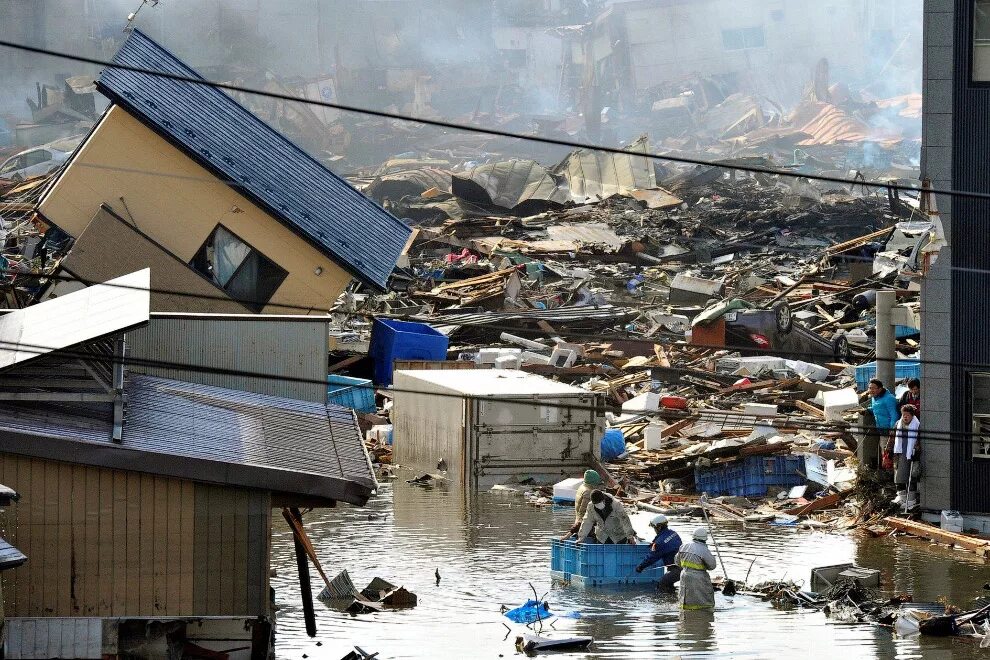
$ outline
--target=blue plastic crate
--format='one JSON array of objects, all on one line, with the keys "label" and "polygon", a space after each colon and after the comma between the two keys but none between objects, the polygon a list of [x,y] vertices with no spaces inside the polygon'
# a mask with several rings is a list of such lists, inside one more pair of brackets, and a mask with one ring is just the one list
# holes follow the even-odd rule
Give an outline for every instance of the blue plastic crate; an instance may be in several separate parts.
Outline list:
[{"label": "blue plastic crate", "polygon": [[805,484],[806,478],[799,473],[804,467],[804,460],[802,456],[781,455],[783,456],[752,456],[734,463],[707,469],[697,469],[695,476],[696,490],[713,496],[728,495],[747,497],[765,496],[770,486],[789,487]]},{"label": "blue plastic crate", "polygon": [[327,402],[356,410],[360,412],[376,412],[374,387],[371,380],[336,375],[328,375]]},{"label": "blue plastic crate", "polygon": [[913,337],[920,335],[920,329],[908,326],[900,325],[895,325],[895,338],[898,339]]},{"label": "blue plastic crate", "polygon": [[664,573],[663,566],[659,563],[637,575],[635,569],[649,553],[650,544],[616,544],[578,543],[572,540],[564,541],[553,539],[551,550],[551,573],[556,578],[587,587],[596,587],[627,584],[650,584],[659,581]]},{"label": "blue plastic crate", "polygon": [[[899,381],[906,378],[921,378],[920,360],[897,360],[895,364],[895,379]],[[870,380],[876,376],[876,362],[871,362],[856,367],[855,374],[857,388],[861,391],[866,390]],[[886,383],[887,388],[893,389],[893,383]]]},{"label": "blue plastic crate", "polygon": [[376,319],[373,324],[369,352],[373,362],[375,384],[386,386],[391,386],[393,378],[393,364],[396,359],[437,361],[446,359],[449,342],[447,337],[426,324],[385,319]]}]

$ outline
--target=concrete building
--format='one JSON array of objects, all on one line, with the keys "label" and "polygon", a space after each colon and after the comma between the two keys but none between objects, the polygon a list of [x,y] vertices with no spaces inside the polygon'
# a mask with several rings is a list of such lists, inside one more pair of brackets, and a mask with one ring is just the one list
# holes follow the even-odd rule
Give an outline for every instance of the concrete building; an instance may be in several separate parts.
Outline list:
[{"label": "concrete building", "polygon": [[[163,292],[152,299],[155,311],[201,312],[206,311],[324,313],[353,277],[375,289],[383,289],[411,230],[215,87],[109,67],[97,81],[98,90],[113,103],[43,196],[38,207],[43,217],[76,240],[63,266],[67,273],[87,281],[102,281],[150,266],[153,288]],[[136,29],[113,58],[116,64],[167,72],[196,80],[199,75]]]},{"label": "concrete building", "polygon": [[[990,514],[990,365],[990,347],[990,332],[985,321],[990,315],[990,243],[985,239],[990,231],[990,204],[985,200],[962,197],[937,196],[937,203],[947,242],[925,280],[922,292],[922,384],[923,476],[921,484],[921,506],[932,513],[949,508],[967,514],[966,527],[990,529],[986,521],[972,514]],[[987,163],[990,152],[990,2],[986,0],[925,0],[922,176],[931,179],[934,188],[990,193]]]}]

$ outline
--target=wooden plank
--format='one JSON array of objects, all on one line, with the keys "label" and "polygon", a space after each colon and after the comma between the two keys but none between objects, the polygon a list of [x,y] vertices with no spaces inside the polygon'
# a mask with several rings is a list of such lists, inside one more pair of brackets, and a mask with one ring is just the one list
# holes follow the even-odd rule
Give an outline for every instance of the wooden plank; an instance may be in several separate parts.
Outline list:
[{"label": "wooden plank", "polygon": [[208,614],[209,578],[208,558],[210,550],[208,537],[209,487],[202,485],[195,485],[194,508],[194,526],[193,537],[194,543],[192,567],[193,571],[193,609],[196,614]]},{"label": "wooden plank", "polygon": [[857,238],[846,241],[830,247],[825,250],[825,256],[831,256],[856,248],[888,235],[894,231],[895,227],[892,226]]},{"label": "wooden plank", "polygon": [[252,502],[257,499],[259,493],[243,491],[238,498],[238,507],[233,519],[234,527],[232,538],[234,545],[234,558],[232,568],[233,590],[233,614],[246,614],[248,610],[248,594],[247,583],[248,561],[248,515],[251,510]]},{"label": "wooden plank", "polygon": [[683,430],[694,424],[697,419],[694,417],[688,417],[672,423],[661,431],[661,438],[666,439],[672,437],[678,434]]},{"label": "wooden plank", "polygon": [[519,269],[514,266],[509,268],[479,276],[460,280],[443,284],[433,289],[433,293],[438,293],[451,290],[465,288],[471,288],[485,284],[491,284],[499,280],[506,278],[512,273]]},{"label": "wooden plank", "polygon": [[222,536],[222,518],[221,509],[223,504],[219,496],[219,488],[211,486],[205,489],[209,494],[209,507],[207,513],[207,537],[208,541],[207,556],[208,576],[209,592],[207,596],[207,607],[206,614],[213,616],[223,614],[221,607],[221,575],[226,569],[221,560],[220,548],[223,541]]},{"label": "wooden plank", "polygon": [[168,533],[168,479],[161,477],[154,477],[154,518],[153,529],[157,541],[155,547],[153,558],[153,577],[154,589],[153,594],[155,612],[167,612],[168,568],[170,562],[169,551],[172,547]]},{"label": "wooden plank", "polygon": [[833,493],[809,502],[806,504],[793,508],[784,511],[785,514],[798,516],[805,515],[815,511],[832,508],[847,496],[847,493]]},{"label": "wooden plank", "polygon": [[155,614],[154,607],[155,598],[154,555],[156,546],[158,542],[154,527],[155,479],[152,475],[142,474],[140,478],[140,519],[141,523],[140,534],[139,578],[140,582],[140,609],[135,614],[142,616],[151,616]]},{"label": "wooden plank", "polygon": [[113,593],[110,616],[120,616],[126,614],[127,585],[127,474],[124,470],[113,470],[113,545],[112,549],[113,563]]},{"label": "wooden plank", "polygon": [[165,614],[172,616],[182,616],[181,607],[182,592],[181,561],[182,549],[187,540],[182,535],[181,523],[182,517],[182,495],[181,482],[176,479],[167,479],[167,496],[167,541],[166,545],[169,549],[164,577],[167,582],[165,600]]},{"label": "wooden plank", "polygon": [[[29,487],[23,495],[22,502],[30,497],[30,507],[31,515],[28,521],[31,526],[32,548],[32,553],[37,563],[33,569],[36,575],[43,576],[46,566],[46,545],[44,536],[46,508],[44,495],[45,491],[44,466],[44,461],[33,458],[30,462],[31,479]],[[31,579],[28,593],[30,600],[26,603],[31,616],[42,616],[46,605],[44,601],[44,584],[42,579]]]},{"label": "wooden plank", "polygon": [[799,409],[823,420],[826,419],[825,412],[821,409],[802,400],[794,400],[794,405]]},{"label": "wooden plank", "polygon": [[57,522],[58,526],[57,541],[59,548],[59,565],[55,568],[59,584],[59,597],[57,603],[58,616],[72,616],[71,590],[72,570],[71,562],[72,554],[72,490],[71,486],[72,472],[72,465],[68,463],[58,463],[58,511]]},{"label": "wooden plank", "polygon": [[890,527],[916,536],[959,547],[972,551],[986,558],[990,556],[990,541],[963,534],[944,531],[937,527],[920,522],[894,517],[888,517],[883,520],[884,524]]},{"label": "wooden plank", "polygon": [[221,506],[219,511],[220,517],[220,527],[219,536],[213,544],[220,556],[221,566],[220,571],[220,610],[218,614],[228,615],[233,614],[234,572],[234,546],[236,542],[234,526],[234,513],[237,508],[240,493],[230,488],[217,489]]},{"label": "wooden plank", "polygon": [[751,382],[747,384],[735,385],[719,390],[717,394],[723,395],[741,392],[746,392],[775,386],[784,381],[770,380],[762,380],[764,381]]},{"label": "wooden plank", "polygon": [[654,352],[657,358],[660,367],[665,368],[670,368],[671,366],[668,356],[663,346],[659,344],[654,344]]},{"label": "wooden plank", "polygon": [[81,563],[82,569],[85,573],[86,580],[84,589],[76,592],[83,604],[82,613],[86,616],[98,616],[101,587],[99,576],[100,566],[100,475],[101,469],[92,467],[84,467],[86,511],[85,518],[85,533],[86,545],[84,549],[84,559]]},{"label": "wooden plank", "polygon": [[358,355],[354,355],[339,361],[335,363],[328,368],[328,373],[333,373],[339,370],[341,370],[367,357],[367,355],[359,354]]},{"label": "wooden plank", "polygon": [[194,570],[193,566],[194,552],[195,508],[195,486],[192,482],[184,481],[181,486],[181,518],[180,571],[181,590],[180,615],[189,616],[194,614]]},{"label": "wooden plank", "polygon": [[267,568],[266,553],[267,542],[266,537],[270,536],[270,530],[263,529],[263,511],[266,495],[257,492],[249,507],[247,525],[247,556],[248,565],[246,573],[248,607],[245,613],[253,615],[262,615],[268,612],[269,607],[264,575]]},{"label": "wooden plank", "polygon": [[113,471],[106,469],[99,469],[100,498],[99,521],[99,541],[96,549],[99,556],[98,562],[99,570],[98,574],[100,599],[98,612],[100,616],[109,616],[112,612],[111,604],[113,599],[113,575],[114,571],[113,550]]},{"label": "wooden plank", "polygon": [[126,584],[125,607],[128,612],[137,612],[140,607],[141,515],[141,475],[133,472],[127,472],[126,477],[126,557]]},{"label": "wooden plank", "polygon": [[58,604],[61,596],[59,586],[59,551],[58,544],[54,542],[58,535],[59,502],[58,463],[45,461],[42,464],[44,472],[44,491],[41,495],[44,502],[44,517],[41,521],[45,539],[42,571],[34,573],[36,579],[43,581],[43,600],[42,605],[47,609],[58,611]]}]

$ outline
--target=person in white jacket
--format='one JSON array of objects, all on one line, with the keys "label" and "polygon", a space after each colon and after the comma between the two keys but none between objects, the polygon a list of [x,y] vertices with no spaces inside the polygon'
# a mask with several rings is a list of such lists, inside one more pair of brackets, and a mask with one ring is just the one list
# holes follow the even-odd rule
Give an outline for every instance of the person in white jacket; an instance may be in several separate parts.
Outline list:
[{"label": "person in white jacket", "polygon": [[[906,404],[901,409],[901,416],[895,426],[895,436],[893,452],[895,463],[895,472],[894,479],[898,492],[893,501],[896,504],[905,504],[909,499],[908,492],[911,487],[912,463],[919,461],[919,448],[918,441],[920,425],[916,410],[912,404]],[[915,483],[912,490],[916,490],[917,484]]]}]

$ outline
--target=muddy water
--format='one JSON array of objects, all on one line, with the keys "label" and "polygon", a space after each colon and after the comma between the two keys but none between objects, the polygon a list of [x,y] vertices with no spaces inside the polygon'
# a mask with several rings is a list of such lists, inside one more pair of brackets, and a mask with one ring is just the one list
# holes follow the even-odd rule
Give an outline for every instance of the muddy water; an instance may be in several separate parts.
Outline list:
[{"label": "muddy water", "polygon": [[[387,485],[365,509],[346,507],[306,515],[307,528],[330,577],[346,568],[359,589],[377,575],[418,593],[420,605],[416,609],[355,616],[333,612],[316,602],[318,635],[312,640],[305,635],[291,538],[284,523],[276,526],[272,547],[278,617],[277,653],[280,658],[340,659],[356,644],[382,658],[480,658],[519,657],[512,644],[519,625],[509,634],[498,606],[514,607],[532,596],[531,583],[557,612],[579,611],[581,619],[557,621],[557,632],[591,635],[597,640],[588,652],[559,655],[570,658],[738,657],[743,658],[973,658],[990,656],[971,642],[957,639],[904,639],[873,625],[831,625],[820,612],[783,611],[749,597],[719,598],[716,613],[679,613],[673,599],[642,590],[596,591],[551,584],[548,537],[559,536],[572,520],[573,510],[536,509],[514,499],[487,494],[466,502],[460,492],[425,488],[400,481]],[[882,570],[885,584],[895,591],[914,593],[916,600],[934,600],[943,595],[959,605],[980,594],[990,572],[974,555],[935,548],[924,542],[877,540],[772,527],[719,524],[716,535],[730,577],[740,579],[751,569],[750,582],[782,578],[808,581],[811,567],[852,561]],[[674,520],[671,526],[687,537],[698,523]],[[649,514],[635,514],[634,525],[646,537]]]}]

